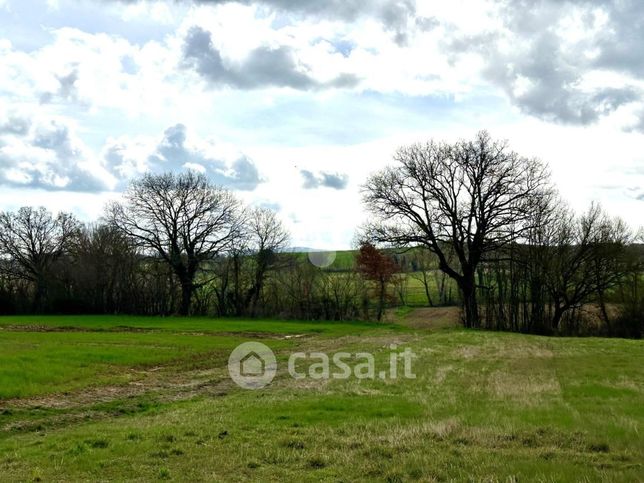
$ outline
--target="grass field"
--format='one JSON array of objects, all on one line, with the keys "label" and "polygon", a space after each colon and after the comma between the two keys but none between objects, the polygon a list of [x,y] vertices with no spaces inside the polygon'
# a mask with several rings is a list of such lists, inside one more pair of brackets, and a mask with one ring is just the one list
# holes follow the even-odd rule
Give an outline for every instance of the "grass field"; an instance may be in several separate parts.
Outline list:
[{"label": "grass field", "polygon": [[[553,338],[464,330],[449,326],[449,309],[407,313],[392,324],[291,322],[129,317],[0,317],[0,481],[112,480],[405,481],[483,480],[488,481],[644,481],[644,342],[631,340]],[[372,351],[380,368],[388,361],[391,344],[414,351],[413,371],[417,378],[324,380],[290,378],[283,369],[291,351]],[[276,352],[280,371],[270,387],[254,391],[237,388],[226,375],[227,356],[238,343],[250,340],[263,341]]]}]

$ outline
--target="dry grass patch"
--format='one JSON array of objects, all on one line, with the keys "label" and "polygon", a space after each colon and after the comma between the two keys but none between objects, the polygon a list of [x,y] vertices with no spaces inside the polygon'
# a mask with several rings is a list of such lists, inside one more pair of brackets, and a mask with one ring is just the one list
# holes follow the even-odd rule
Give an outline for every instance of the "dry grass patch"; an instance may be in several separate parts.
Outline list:
[{"label": "dry grass patch", "polygon": [[425,307],[414,309],[403,317],[401,322],[408,327],[416,329],[437,329],[460,326],[461,320],[461,315],[459,307]]},{"label": "dry grass patch", "polygon": [[463,346],[459,347],[452,352],[452,356],[459,359],[472,359],[480,357],[483,351],[483,347],[476,345],[469,345],[467,346]]},{"label": "dry grass patch", "polygon": [[504,399],[509,399],[515,402],[532,405],[536,403],[540,396],[556,396],[561,394],[561,387],[558,381],[555,377],[544,374],[519,374],[502,371],[494,371],[489,375],[485,386],[490,394],[497,398]]},{"label": "dry grass patch", "polygon": [[435,374],[434,379],[437,384],[440,384],[444,382],[448,374],[455,371],[455,366],[451,365],[447,365],[445,366],[441,366],[436,369],[436,373]]}]

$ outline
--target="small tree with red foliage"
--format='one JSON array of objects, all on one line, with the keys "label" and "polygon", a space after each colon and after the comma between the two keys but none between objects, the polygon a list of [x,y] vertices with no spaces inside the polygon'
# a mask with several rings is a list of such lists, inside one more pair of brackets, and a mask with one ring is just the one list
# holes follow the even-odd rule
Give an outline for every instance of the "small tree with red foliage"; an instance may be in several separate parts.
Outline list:
[{"label": "small tree with red foliage", "polygon": [[387,289],[387,285],[391,282],[398,269],[396,264],[393,259],[371,244],[367,242],[361,244],[356,261],[358,270],[363,277],[367,280],[375,282],[378,300],[377,311],[377,320],[380,321],[382,317],[384,309]]}]

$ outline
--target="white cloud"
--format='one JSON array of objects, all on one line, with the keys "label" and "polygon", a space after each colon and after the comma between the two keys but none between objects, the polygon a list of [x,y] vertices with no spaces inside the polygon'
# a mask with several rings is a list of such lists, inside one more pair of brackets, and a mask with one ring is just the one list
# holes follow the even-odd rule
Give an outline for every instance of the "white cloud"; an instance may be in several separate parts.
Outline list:
[{"label": "white cloud", "polygon": [[203,139],[189,131],[185,125],[179,123],[166,128],[162,135],[155,137],[143,137],[131,138],[126,136],[116,139],[109,139],[103,149],[103,156],[109,169],[120,181],[120,186],[124,187],[131,179],[146,172],[163,172],[189,169],[207,174],[213,182],[237,190],[253,190],[264,181],[254,162],[241,152],[228,144],[217,142],[211,139]]},{"label": "white cloud", "polygon": [[154,1],[143,1],[139,2],[133,3],[121,7],[120,15],[123,20],[127,22],[138,20],[151,21],[158,24],[169,25],[175,22],[174,12],[171,4]]},{"label": "white cloud", "polygon": [[7,111],[4,118],[0,118],[0,184],[17,187],[30,187],[51,190],[84,191],[95,191],[106,190],[114,187],[115,179],[109,174],[101,163],[78,137],[73,122],[67,119],[32,115],[27,112]]},{"label": "white cloud", "polygon": [[[641,9],[635,1],[610,2],[572,0],[568,2],[508,0],[394,3],[377,0],[322,3],[280,0],[229,2],[95,2],[96,21],[74,18],[75,2],[59,0],[56,14],[35,25],[26,15],[17,28],[0,37],[0,183],[13,192],[34,193],[35,185],[50,190],[44,196],[65,207],[65,190],[122,188],[127,180],[148,170],[197,169],[240,192],[248,202],[278,205],[291,226],[297,246],[346,247],[363,215],[358,187],[370,172],[387,164],[397,145],[431,137],[446,140],[470,136],[483,127],[498,137],[507,137],[519,153],[539,156],[549,163],[564,196],[578,208],[594,198],[635,224],[643,224],[639,187],[643,186],[641,147],[644,136],[644,63],[637,60],[639,33],[628,23]],[[206,57],[186,63],[186,38],[192,30],[206,32],[212,45]],[[74,194],[69,201],[70,210],[102,202],[104,195]],[[343,185],[345,189],[304,189],[302,171],[310,172],[315,184]],[[24,0],[34,8],[46,8],[46,0]],[[24,38],[42,39],[38,45],[25,44]],[[218,70],[212,68],[217,53],[222,59]],[[70,24],[63,27],[58,19],[66,14]],[[173,145],[172,135],[184,138]],[[14,202],[4,196],[0,204]]]}]

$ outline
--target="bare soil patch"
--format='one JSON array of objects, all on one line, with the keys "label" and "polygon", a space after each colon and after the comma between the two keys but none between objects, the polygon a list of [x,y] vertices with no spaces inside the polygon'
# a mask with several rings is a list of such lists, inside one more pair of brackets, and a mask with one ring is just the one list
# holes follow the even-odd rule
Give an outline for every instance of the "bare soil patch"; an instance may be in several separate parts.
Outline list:
[{"label": "bare soil patch", "polygon": [[403,317],[402,322],[405,325],[417,329],[437,329],[441,328],[459,326],[460,322],[460,309],[457,307],[424,307],[422,308],[416,308],[411,312]]}]

